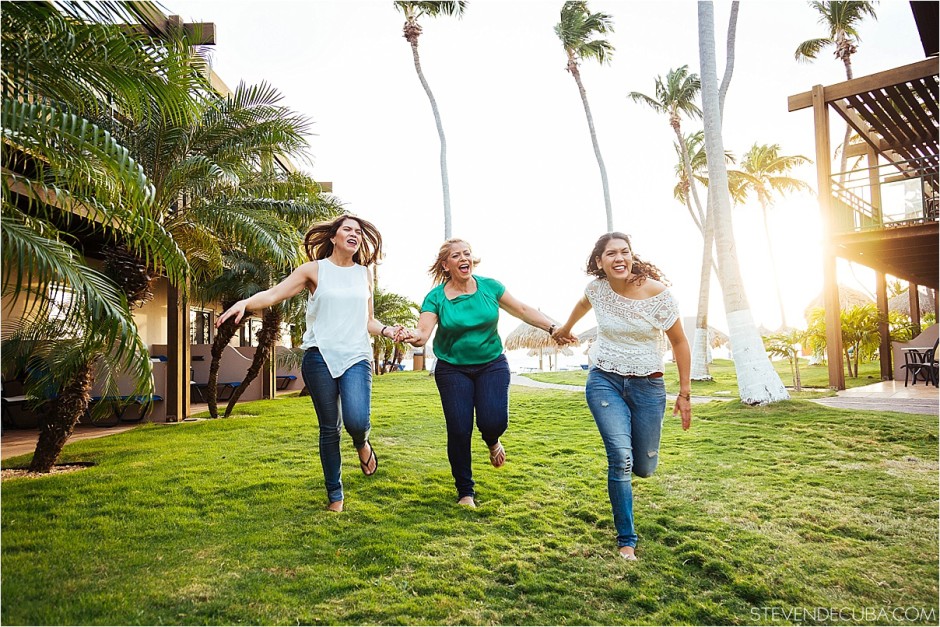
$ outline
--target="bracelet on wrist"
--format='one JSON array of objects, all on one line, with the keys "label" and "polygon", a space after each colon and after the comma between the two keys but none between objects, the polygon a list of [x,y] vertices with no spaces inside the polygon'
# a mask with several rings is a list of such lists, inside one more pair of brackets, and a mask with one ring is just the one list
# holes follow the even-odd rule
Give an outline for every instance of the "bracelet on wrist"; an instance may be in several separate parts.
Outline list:
[{"label": "bracelet on wrist", "polygon": [[382,327],[382,328],[379,335],[383,336],[384,337],[388,337],[386,336],[385,335],[385,330],[387,329],[387,325],[386,325]]},{"label": "bracelet on wrist", "polygon": [[683,394],[684,393],[678,393],[677,396],[681,398],[683,398],[690,401],[691,395],[691,393],[687,393]]},{"label": "bracelet on wrist", "polygon": [[553,324],[552,324],[547,331],[550,336],[554,334],[557,325]]}]

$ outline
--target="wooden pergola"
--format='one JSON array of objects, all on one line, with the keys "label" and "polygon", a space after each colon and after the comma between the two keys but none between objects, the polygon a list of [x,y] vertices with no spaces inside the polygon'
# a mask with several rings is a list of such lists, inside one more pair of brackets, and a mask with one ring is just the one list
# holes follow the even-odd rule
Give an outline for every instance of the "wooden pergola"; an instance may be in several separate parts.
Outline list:
[{"label": "wooden pergola", "polygon": [[[919,62],[828,86],[816,85],[809,91],[789,96],[789,112],[812,107],[815,131],[818,196],[824,232],[823,270],[830,388],[845,389],[838,286],[836,282],[836,261],[838,257],[875,269],[877,304],[883,319],[881,326],[881,379],[892,379],[887,319],[886,273],[910,282],[912,319],[919,334],[918,284],[938,290],[938,95],[938,59],[930,58]],[[830,111],[835,111],[864,141],[848,146],[848,157],[864,157],[864,165],[841,173],[832,173],[833,152],[830,143]],[[889,185],[902,186],[907,195],[901,202],[883,197]]]}]

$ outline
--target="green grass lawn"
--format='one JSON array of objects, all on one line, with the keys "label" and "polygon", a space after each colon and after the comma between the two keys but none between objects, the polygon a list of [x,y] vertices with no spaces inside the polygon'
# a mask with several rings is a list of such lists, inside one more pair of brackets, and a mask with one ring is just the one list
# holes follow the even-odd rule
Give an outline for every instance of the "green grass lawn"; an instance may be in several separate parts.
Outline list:
[{"label": "green grass lawn", "polygon": [[[692,381],[692,395],[737,398],[738,390],[733,360],[716,359],[709,367],[713,381]],[[825,389],[828,384],[828,370],[826,365],[818,365],[810,366],[803,363],[800,367],[802,385],[813,390],[804,390],[798,393],[789,390],[793,398],[816,398],[834,395],[833,391]],[[588,373],[583,370],[572,371],[523,373],[534,380],[550,383],[584,386]],[[848,388],[863,386],[880,381],[880,366],[878,361],[859,365],[859,378],[846,377],[845,381]],[[678,376],[675,363],[666,362],[667,390],[671,393],[678,392]],[[773,364],[785,385],[792,386],[792,374],[789,364],[785,361],[774,361]]]},{"label": "green grass lawn", "polygon": [[[677,419],[667,418],[658,474],[635,484],[640,562],[628,563],[616,557],[615,534],[606,491],[606,464],[601,441],[580,393],[513,388],[506,466],[497,470],[488,465],[485,445],[476,437],[474,450],[479,509],[457,507],[445,449],[445,430],[435,386],[425,373],[397,373],[376,379],[372,438],[381,463],[376,477],[366,478],[359,471],[348,435],[343,438],[346,512],[326,513],[314,415],[308,398],[244,403],[232,419],[152,426],[67,446],[62,461],[93,461],[96,466],[74,473],[2,483],[2,624],[748,624],[787,621],[794,608],[851,608],[864,620],[865,611],[923,610],[915,624],[938,623],[938,424],[935,416],[840,411],[797,400],[753,409],[733,401],[696,406],[692,431],[682,433]],[[887,613],[861,623],[897,623]],[[3,463],[22,466],[24,457]]]}]

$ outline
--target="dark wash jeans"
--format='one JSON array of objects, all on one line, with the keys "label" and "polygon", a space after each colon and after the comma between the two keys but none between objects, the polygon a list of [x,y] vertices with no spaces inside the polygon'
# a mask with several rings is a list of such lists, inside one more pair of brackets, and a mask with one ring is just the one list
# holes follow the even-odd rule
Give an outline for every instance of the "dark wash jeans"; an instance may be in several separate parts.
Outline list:
[{"label": "dark wash jeans", "polygon": [[468,496],[475,496],[471,464],[471,442],[475,409],[477,426],[487,446],[495,445],[508,426],[508,407],[510,371],[505,355],[500,355],[497,359],[482,365],[461,366],[438,360],[435,369],[435,380],[439,390],[447,428],[447,452],[459,499]]},{"label": "dark wash jeans", "polygon": [[357,451],[364,447],[370,431],[370,410],[372,379],[372,371],[369,361],[364,360],[353,365],[338,378],[333,378],[318,348],[311,348],[305,351],[302,367],[302,374],[312,398],[319,425],[319,451],[329,502],[344,500],[341,472],[340,436],[343,425],[350,435]]}]

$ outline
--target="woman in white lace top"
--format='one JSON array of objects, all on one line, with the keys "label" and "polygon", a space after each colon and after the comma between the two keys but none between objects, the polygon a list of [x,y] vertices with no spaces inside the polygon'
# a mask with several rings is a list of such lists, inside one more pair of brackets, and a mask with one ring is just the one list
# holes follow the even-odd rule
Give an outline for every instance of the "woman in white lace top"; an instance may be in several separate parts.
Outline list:
[{"label": "woman in white lace top", "polygon": [[590,351],[592,363],[586,385],[586,399],[605,446],[608,462],[608,491],[613,511],[620,557],[634,561],[637,538],[633,518],[632,474],[648,478],[656,469],[667,396],[663,379],[665,336],[669,338],[679,373],[679,392],[672,415],[681,415],[683,430],[691,425],[690,384],[690,348],[679,319],[678,305],[666,286],[658,269],[634,256],[628,236],[615,232],[606,234],[597,241],[588,260],[586,273],[598,277],[588,285],[566,323],[553,334],[561,341],[574,339],[571,329],[593,306],[598,322],[597,339]]}]

